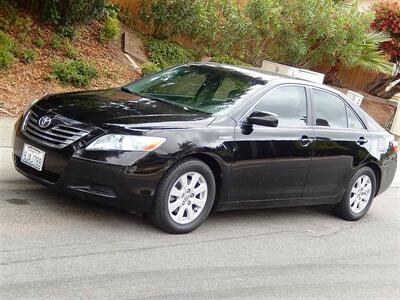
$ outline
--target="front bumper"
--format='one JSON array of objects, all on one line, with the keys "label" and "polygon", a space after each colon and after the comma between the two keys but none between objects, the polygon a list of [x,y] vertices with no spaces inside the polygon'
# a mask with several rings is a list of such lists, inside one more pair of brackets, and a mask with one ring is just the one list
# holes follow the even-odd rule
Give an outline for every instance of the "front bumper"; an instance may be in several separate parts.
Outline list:
[{"label": "front bumper", "polygon": [[[71,194],[80,198],[130,210],[139,211],[147,211],[151,209],[152,203],[158,184],[168,167],[168,162],[153,154],[130,153],[133,155],[110,152],[99,153],[98,158],[85,156],[84,151],[76,150],[75,144],[63,149],[55,149],[47,147],[28,138],[21,130],[19,122],[18,121],[15,128],[13,157],[16,170],[27,177],[58,191]],[[27,143],[46,152],[45,159],[42,171],[38,171],[22,163],[21,158],[24,143]],[[130,160],[129,166],[125,163]],[[122,164],[117,164],[120,159]]]}]

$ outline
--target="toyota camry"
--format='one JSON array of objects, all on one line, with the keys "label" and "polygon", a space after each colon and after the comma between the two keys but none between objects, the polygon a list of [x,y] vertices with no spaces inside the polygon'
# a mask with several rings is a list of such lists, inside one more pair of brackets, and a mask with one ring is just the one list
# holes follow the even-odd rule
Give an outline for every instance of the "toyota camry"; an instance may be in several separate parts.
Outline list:
[{"label": "toyota camry", "polygon": [[35,102],[28,108],[15,125],[13,157],[16,169],[27,177],[60,191],[131,211],[141,212],[157,227],[169,233],[188,233],[202,224],[212,210],[222,210],[313,205],[330,205],[339,217],[352,221],[362,218],[368,211],[374,198],[389,187],[395,175],[398,144],[392,136],[342,93],[324,85],[244,68],[210,63],[192,63],[171,68],[133,82],[120,88],[50,95]]}]

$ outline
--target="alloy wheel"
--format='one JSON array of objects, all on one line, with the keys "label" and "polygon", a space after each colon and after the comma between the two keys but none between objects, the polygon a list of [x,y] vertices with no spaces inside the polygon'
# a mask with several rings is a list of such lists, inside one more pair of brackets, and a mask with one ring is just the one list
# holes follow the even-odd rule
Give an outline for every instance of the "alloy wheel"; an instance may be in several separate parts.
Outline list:
[{"label": "alloy wheel", "polygon": [[357,179],[353,185],[350,195],[350,207],[353,213],[358,214],[362,212],[367,206],[371,198],[372,186],[371,178],[367,175],[362,175]]},{"label": "alloy wheel", "polygon": [[205,205],[207,200],[208,188],[206,180],[200,173],[194,172],[188,172],[181,176],[174,184],[169,194],[168,201],[168,210],[171,217],[177,224],[188,224],[197,218],[201,213]]}]

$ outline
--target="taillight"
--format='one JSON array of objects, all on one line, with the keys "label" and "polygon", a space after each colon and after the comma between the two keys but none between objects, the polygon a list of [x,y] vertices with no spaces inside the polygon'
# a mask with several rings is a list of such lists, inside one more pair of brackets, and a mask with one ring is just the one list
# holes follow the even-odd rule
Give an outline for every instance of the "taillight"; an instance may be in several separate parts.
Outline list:
[{"label": "taillight", "polygon": [[398,142],[396,141],[391,141],[389,144],[392,151],[396,153],[398,152]]}]

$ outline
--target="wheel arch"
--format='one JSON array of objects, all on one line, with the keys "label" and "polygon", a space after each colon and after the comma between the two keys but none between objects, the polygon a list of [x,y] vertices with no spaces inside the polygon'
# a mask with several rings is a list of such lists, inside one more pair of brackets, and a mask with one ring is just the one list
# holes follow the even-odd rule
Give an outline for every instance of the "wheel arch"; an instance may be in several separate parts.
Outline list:
[{"label": "wheel arch", "polygon": [[210,168],[213,173],[215,181],[216,187],[216,196],[214,202],[214,208],[217,207],[220,202],[222,198],[223,174],[223,167],[219,161],[218,163],[218,158],[214,157],[214,155],[208,153],[200,152],[198,153],[191,153],[183,156],[178,159],[179,160],[174,161],[171,167],[176,164],[185,159],[191,158],[200,160],[204,163]]},{"label": "wheel arch", "polygon": [[208,154],[202,153],[195,153],[197,154],[193,154],[183,157],[186,158],[193,158],[198,159],[202,161],[209,166],[211,170],[213,173],[216,183],[217,191],[221,185],[222,177],[222,171],[221,167],[216,159],[212,156]]},{"label": "wheel arch", "polygon": [[374,172],[376,179],[376,186],[375,197],[379,192],[381,183],[382,173],[382,172],[379,165],[376,163],[372,162],[368,162],[368,163],[362,165],[362,167],[368,167]]}]

